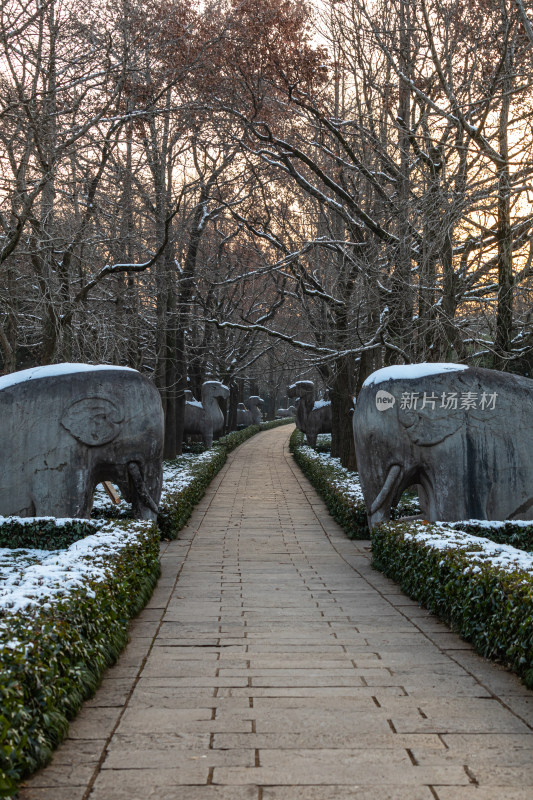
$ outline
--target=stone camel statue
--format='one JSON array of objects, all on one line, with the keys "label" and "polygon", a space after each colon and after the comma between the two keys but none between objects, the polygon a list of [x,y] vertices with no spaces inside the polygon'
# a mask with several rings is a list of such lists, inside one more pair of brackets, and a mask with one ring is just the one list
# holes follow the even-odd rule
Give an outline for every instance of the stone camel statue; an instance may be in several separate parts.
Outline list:
[{"label": "stone camel statue", "polygon": [[306,434],[307,443],[315,449],[318,433],[331,433],[332,428],[331,401],[323,400],[315,401],[315,388],[312,381],[299,381],[288,387],[287,394],[290,399],[299,398],[296,415],[296,427]]},{"label": "stone camel statue", "polygon": [[220,436],[223,432],[224,424],[224,416],[216,399],[218,397],[228,398],[230,390],[219,381],[207,381],[202,384],[201,402],[192,399],[192,393],[187,389],[185,393],[186,397],[184,423],[184,435],[201,435],[205,446],[208,450],[212,445],[213,439]]},{"label": "stone camel statue", "polygon": [[220,382],[220,381],[205,381],[202,386],[202,403],[208,410],[213,423],[213,437],[218,438],[224,433],[225,419],[224,415],[217,401],[217,397],[227,399],[230,394],[229,388]]},{"label": "stone camel statue", "polygon": [[251,412],[247,409],[244,403],[239,403],[237,406],[237,430],[246,427],[252,424],[252,416]]},{"label": "stone camel statue", "polygon": [[259,396],[253,395],[249,397],[247,402],[247,406],[251,414],[252,424],[259,425],[262,421],[262,413],[261,409],[264,404],[264,400]]}]

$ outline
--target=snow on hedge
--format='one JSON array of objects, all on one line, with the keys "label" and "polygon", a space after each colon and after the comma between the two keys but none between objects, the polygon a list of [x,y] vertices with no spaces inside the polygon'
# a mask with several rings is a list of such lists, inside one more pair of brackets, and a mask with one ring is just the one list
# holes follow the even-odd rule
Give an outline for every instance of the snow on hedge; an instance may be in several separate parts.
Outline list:
[{"label": "snow on hedge", "polygon": [[403,534],[406,538],[410,538],[434,550],[441,551],[451,550],[460,551],[471,563],[474,570],[478,569],[483,565],[490,565],[502,570],[511,572],[519,570],[533,577],[533,555],[509,545],[497,543],[485,538],[472,535],[458,529],[450,527],[450,523],[440,522],[434,523],[429,526],[423,523],[412,522]]},{"label": "snow on hedge", "polygon": [[[0,547],[0,613],[15,613],[33,606],[50,607],[54,599],[65,598],[71,591],[86,587],[88,579],[104,581],[109,572],[110,564],[121,550],[137,543],[139,536],[150,528],[153,523],[145,521],[130,521],[127,526],[116,522],[94,521],[84,520],[85,524],[94,527],[95,532],[64,549],[51,551],[28,548],[10,549]],[[35,523],[36,518],[28,518],[28,524]]]},{"label": "snow on hedge", "polygon": [[358,474],[349,470],[342,466],[339,458],[332,457],[327,453],[319,453],[312,448],[306,445],[301,445],[298,449],[308,458],[335,470],[335,477],[331,478],[332,485],[341,490],[348,496],[359,502],[364,502],[363,495],[359,480]]},{"label": "snow on hedge", "polygon": [[179,491],[191,484],[194,479],[194,471],[196,466],[202,463],[209,462],[219,455],[217,449],[211,449],[199,454],[184,454],[178,457],[175,462],[167,462],[164,464],[163,479],[163,486],[161,500],[162,505],[165,501],[165,495]]},{"label": "snow on hedge", "polygon": [[471,519],[458,522],[436,523],[439,524],[446,524],[455,528],[458,526],[475,526],[479,528],[484,528],[488,530],[503,528],[510,526],[518,528],[528,528],[533,526],[533,520],[514,520],[516,519],[499,521],[493,520],[484,520]]}]

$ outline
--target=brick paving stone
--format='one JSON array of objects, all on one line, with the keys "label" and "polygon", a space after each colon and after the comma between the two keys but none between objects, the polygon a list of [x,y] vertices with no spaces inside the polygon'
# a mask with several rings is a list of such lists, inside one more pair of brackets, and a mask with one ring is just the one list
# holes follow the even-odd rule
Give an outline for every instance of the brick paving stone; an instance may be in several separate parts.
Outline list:
[{"label": "brick paving stone", "polygon": [[435,796],[428,787],[410,788],[407,795],[405,787],[398,788],[384,787],[367,787],[355,784],[351,784],[347,786],[339,785],[332,787],[320,787],[300,786],[296,787],[280,786],[274,786],[264,787],[262,791],[262,800],[434,800]]},{"label": "brick paving stone", "polygon": [[338,785],[352,784],[356,786],[416,786],[440,783],[457,786],[469,785],[471,780],[460,763],[422,767],[414,766],[407,753],[396,749],[375,751],[361,750],[326,750],[315,749],[311,750],[265,750],[259,751],[259,765],[254,768],[230,767],[215,767],[213,775],[213,783],[224,785],[241,785],[246,784],[271,785],[275,783],[285,785]]},{"label": "brick paving stone", "polygon": [[87,790],[86,782],[76,787],[71,781],[67,787],[51,786],[53,787],[39,787],[33,780],[31,783],[22,788],[18,793],[17,800],[83,800]]},{"label": "brick paving stone", "polygon": [[259,434],[232,453],[176,541],[161,544],[162,577],[149,604],[130,626],[131,641],[116,666],[109,670],[94,698],[86,703],[49,767],[27,780],[18,800],[208,800],[528,800],[533,796],[533,697],[511,673],[481,658],[434,616],[403,595],[397,585],[370,567],[370,543],[346,539],[286,450],[289,429],[281,428]]},{"label": "brick paving stone", "polygon": [[517,789],[506,784],[493,784],[490,788],[473,785],[466,787],[434,786],[435,796],[440,800],[530,800],[533,796],[533,787],[532,785]]},{"label": "brick paving stone", "polygon": [[[107,770],[120,770],[131,769],[158,770],[168,768],[169,761],[175,769],[182,769],[189,772],[197,768],[203,772],[217,766],[233,766],[253,767],[255,763],[255,752],[252,748],[224,750],[209,748],[209,738],[196,741],[188,736],[184,737],[168,735],[161,737],[156,733],[150,736],[145,734],[134,737],[124,737],[110,743],[103,768]],[[184,741],[189,743],[190,747],[184,747]]]},{"label": "brick paving stone", "polygon": [[135,770],[122,770],[118,772],[102,771],[95,782],[90,796],[92,800],[160,800],[258,800],[258,791],[256,786],[227,787],[208,785],[189,784],[182,782],[180,778],[185,777],[180,771],[172,769],[160,770],[154,775],[153,771],[141,771]]}]

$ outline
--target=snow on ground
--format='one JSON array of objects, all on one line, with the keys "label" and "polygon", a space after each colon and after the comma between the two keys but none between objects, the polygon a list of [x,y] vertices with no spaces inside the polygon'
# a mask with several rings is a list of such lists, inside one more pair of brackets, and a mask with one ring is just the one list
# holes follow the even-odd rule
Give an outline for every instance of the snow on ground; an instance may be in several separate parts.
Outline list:
[{"label": "snow on ground", "polygon": [[161,500],[163,504],[166,493],[173,493],[187,487],[194,480],[194,468],[199,464],[208,462],[219,454],[214,450],[207,450],[200,454],[184,454],[178,457],[177,462],[167,462],[164,464],[163,479],[163,487]]},{"label": "snow on ground", "polygon": [[119,367],[112,365],[95,365],[76,363],[62,363],[58,364],[27,369],[9,374],[0,378],[0,390],[7,388],[22,382],[67,374],[86,372],[91,372],[105,370],[121,370],[135,372],[137,371],[128,367]]},{"label": "snow on ground", "polygon": [[367,377],[363,384],[363,388],[374,385],[390,380],[409,380],[447,372],[451,372],[462,371],[468,369],[467,365],[451,363],[425,363],[406,365],[395,365],[377,370]]}]

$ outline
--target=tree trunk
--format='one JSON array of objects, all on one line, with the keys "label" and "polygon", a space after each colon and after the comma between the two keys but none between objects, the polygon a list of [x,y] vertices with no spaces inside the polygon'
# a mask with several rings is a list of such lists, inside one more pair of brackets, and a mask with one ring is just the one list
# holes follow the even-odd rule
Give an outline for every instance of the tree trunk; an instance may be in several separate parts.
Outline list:
[{"label": "tree trunk", "polygon": [[336,453],[343,467],[355,471],[357,467],[352,422],[352,413],[355,384],[355,376],[351,357],[346,356],[336,360],[334,377],[331,382],[330,393],[332,408],[332,442],[334,438],[337,444]]},{"label": "tree trunk", "polygon": [[508,157],[508,127],[512,85],[510,55],[506,55],[506,72],[502,88],[502,105],[499,122],[499,149],[503,162],[498,169],[498,199],[497,208],[498,212],[497,229],[498,259],[498,299],[496,328],[494,365],[496,369],[506,370],[511,351],[513,311],[512,235],[510,202],[511,194],[511,181]]},{"label": "tree trunk", "polygon": [[[410,139],[409,135],[410,115],[410,89],[404,80],[399,79],[398,91],[399,95],[398,116],[399,120],[398,133],[399,160],[398,193],[398,206],[399,210],[397,232],[399,241],[396,247],[393,271],[391,277],[391,304],[389,322],[389,330],[393,343],[406,352],[412,351],[413,342],[413,307],[411,277],[411,241],[409,211],[410,207]],[[399,62],[403,73],[408,76],[412,70],[411,55],[411,25],[409,9],[409,0],[400,0],[399,37]]]}]

